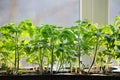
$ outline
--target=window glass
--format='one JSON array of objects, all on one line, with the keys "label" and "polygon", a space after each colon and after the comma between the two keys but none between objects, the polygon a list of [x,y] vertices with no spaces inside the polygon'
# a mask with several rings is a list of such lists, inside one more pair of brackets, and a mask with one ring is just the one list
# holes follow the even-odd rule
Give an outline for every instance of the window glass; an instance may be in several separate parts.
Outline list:
[{"label": "window glass", "polygon": [[77,19],[78,21],[79,13],[79,0],[0,0],[0,25],[2,25],[8,22],[12,22],[16,23],[20,22],[20,21],[25,19],[29,19],[33,21],[35,25],[46,24],[52,24],[66,26],[70,26],[74,24]]},{"label": "window glass", "polygon": [[109,9],[110,10],[109,13],[109,23],[113,23],[113,21],[116,16],[120,16],[120,0],[110,0]]}]

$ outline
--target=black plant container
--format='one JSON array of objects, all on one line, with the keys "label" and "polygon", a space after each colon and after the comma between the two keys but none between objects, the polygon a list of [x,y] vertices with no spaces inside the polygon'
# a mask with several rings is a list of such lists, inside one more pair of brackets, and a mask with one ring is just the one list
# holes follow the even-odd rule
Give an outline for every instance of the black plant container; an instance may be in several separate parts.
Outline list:
[{"label": "black plant container", "polygon": [[92,75],[67,75],[63,74],[65,75],[59,74],[57,75],[25,75],[19,76],[15,75],[7,76],[0,76],[0,80],[120,80],[120,76],[106,76]]}]

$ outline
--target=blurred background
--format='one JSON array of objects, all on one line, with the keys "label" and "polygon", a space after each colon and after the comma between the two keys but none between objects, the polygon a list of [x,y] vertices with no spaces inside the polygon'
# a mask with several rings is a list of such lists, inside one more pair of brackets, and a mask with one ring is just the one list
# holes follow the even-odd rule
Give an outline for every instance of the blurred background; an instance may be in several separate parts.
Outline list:
[{"label": "blurred background", "polygon": [[120,16],[120,0],[109,0],[109,16],[108,14],[109,18],[109,23],[113,23],[113,21],[116,16]]},{"label": "blurred background", "polygon": [[70,26],[76,23],[74,22],[79,19],[79,0],[0,0],[0,26],[5,24],[8,23],[17,23],[23,20],[28,19],[33,21],[34,25],[46,24],[50,24],[62,26]]}]

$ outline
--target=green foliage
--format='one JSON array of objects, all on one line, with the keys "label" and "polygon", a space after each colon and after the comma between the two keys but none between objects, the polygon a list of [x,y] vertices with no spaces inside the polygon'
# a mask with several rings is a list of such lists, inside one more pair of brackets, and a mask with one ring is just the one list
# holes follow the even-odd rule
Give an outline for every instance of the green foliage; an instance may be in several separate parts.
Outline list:
[{"label": "green foliage", "polygon": [[110,63],[111,59],[119,59],[120,57],[120,17],[118,16],[117,16],[114,21],[113,26],[112,24],[108,25],[104,25],[94,24],[92,23],[88,20],[80,20],[76,21],[77,24],[68,28],[59,26],[46,24],[38,26],[34,26],[32,22],[33,21],[27,20],[21,21],[18,25],[10,23],[0,27],[0,59],[3,64],[3,68],[8,68],[5,66],[17,68],[17,66],[19,70],[19,63],[22,58],[27,57],[26,61],[31,64],[38,64],[42,71],[43,67],[43,66],[47,66],[51,65],[51,70],[56,62],[59,66],[59,68],[64,65],[69,65],[70,62],[76,63],[78,59],[79,63],[78,61],[79,68],[81,63],[82,65],[82,61],[81,59],[82,55],[87,55],[93,57],[96,53],[95,60],[95,64],[97,64],[96,62],[108,63]]}]

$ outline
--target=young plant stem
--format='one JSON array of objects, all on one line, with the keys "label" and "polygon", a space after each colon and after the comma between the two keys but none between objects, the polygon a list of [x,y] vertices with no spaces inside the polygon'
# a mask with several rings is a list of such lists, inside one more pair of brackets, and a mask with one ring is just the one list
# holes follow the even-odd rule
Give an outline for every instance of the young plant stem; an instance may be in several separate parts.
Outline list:
[{"label": "young plant stem", "polygon": [[90,72],[90,71],[96,60],[97,51],[98,49],[99,40],[99,36],[97,36],[96,40],[96,44],[95,48],[93,61],[88,71],[89,74]]},{"label": "young plant stem", "polygon": [[58,71],[59,71],[62,65],[61,57],[59,61],[60,65],[58,67]]},{"label": "young plant stem", "polygon": [[58,69],[58,71],[60,71],[62,64],[61,62],[60,65]]},{"label": "young plant stem", "polygon": [[81,69],[80,66],[80,59],[81,55],[80,51],[80,47],[79,45],[78,53],[78,57],[79,69],[79,73]]},{"label": "young plant stem", "polygon": [[[17,63],[17,73],[19,69],[19,55],[20,57],[19,53],[18,44],[17,46],[17,54],[18,52],[17,56],[17,60],[18,58]],[[17,44],[18,42],[18,37],[17,39]]]},{"label": "young plant stem", "polygon": [[[58,72],[61,68],[61,66],[62,68],[64,63],[63,60],[64,60],[63,56],[63,52],[60,54],[62,54],[60,58],[61,58],[60,61],[60,67],[59,65]],[[63,67],[63,69],[64,69],[64,68]]]},{"label": "young plant stem", "polygon": [[58,72],[59,70],[59,61],[58,59],[56,71]]},{"label": "young plant stem", "polygon": [[70,60],[70,70],[72,74],[72,62]]},{"label": "young plant stem", "polygon": [[76,63],[75,69],[75,73],[77,73],[77,69],[78,65],[77,63],[80,62],[78,60],[80,59],[76,59]]},{"label": "young plant stem", "polygon": [[80,49],[81,48],[80,45],[80,26],[79,28],[78,31],[79,29],[78,36],[78,59],[79,71],[78,71],[79,73],[81,69],[80,64],[80,60],[81,56]]},{"label": "young plant stem", "polygon": [[62,53],[61,60],[62,58],[61,63],[63,69],[64,71],[64,65],[63,67],[64,62],[63,51]]},{"label": "young plant stem", "polygon": [[[15,71],[17,68],[17,63],[16,65],[17,59],[17,46],[15,44]],[[17,45],[17,42],[16,43]]]},{"label": "young plant stem", "polygon": [[16,45],[15,48],[15,72],[17,68],[17,63],[16,65],[17,59],[17,54]]},{"label": "young plant stem", "polygon": [[53,74],[53,68],[54,58],[53,60],[54,52],[54,45],[52,45],[51,52],[51,74]]},{"label": "young plant stem", "polygon": [[43,74],[43,52],[41,55],[41,71]]},{"label": "young plant stem", "polygon": [[43,68],[42,63],[43,65],[42,60],[42,50],[40,46],[39,57],[39,73],[42,74],[43,70]]},{"label": "young plant stem", "polygon": [[59,70],[60,58],[57,63],[57,66],[56,71],[60,71]]},{"label": "young plant stem", "polygon": [[47,69],[48,67],[47,71],[49,71],[49,64],[50,60],[51,59],[47,58]]},{"label": "young plant stem", "polygon": [[15,39],[16,37],[15,42],[16,42],[15,45],[15,71],[17,75],[19,68],[19,56],[18,43],[18,35],[17,31],[15,35],[16,35]]}]

